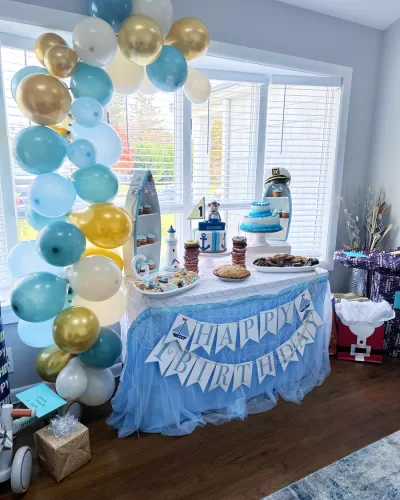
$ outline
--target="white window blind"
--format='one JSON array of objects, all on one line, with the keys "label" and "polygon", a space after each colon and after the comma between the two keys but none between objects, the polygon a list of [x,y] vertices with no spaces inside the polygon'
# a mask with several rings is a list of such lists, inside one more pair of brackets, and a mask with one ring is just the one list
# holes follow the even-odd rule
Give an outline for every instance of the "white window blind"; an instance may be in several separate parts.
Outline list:
[{"label": "white window blind", "polygon": [[212,94],[207,104],[192,105],[192,139],[193,155],[192,178],[192,200],[194,204],[204,195],[209,202],[214,197],[225,207],[240,205],[247,208],[250,202],[254,201],[257,157],[259,108],[260,96],[260,84],[212,80]]},{"label": "white window blind", "polygon": [[330,212],[335,159],[336,142],[341,90],[340,86],[300,85],[278,85],[272,84],[269,89],[267,123],[267,136],[265,162],[266,168],[283,167],[289,170],[292,178],[290,187],[292,195],[293,212],[289,239],[293,253],[326,259]]}]

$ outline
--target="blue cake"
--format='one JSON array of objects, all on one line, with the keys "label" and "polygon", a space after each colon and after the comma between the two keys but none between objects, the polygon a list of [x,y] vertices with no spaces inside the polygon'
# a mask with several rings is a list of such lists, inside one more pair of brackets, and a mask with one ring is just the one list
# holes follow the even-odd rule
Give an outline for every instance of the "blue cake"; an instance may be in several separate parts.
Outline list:
[{"label": "blue cake", "polygon": [[240,229],[247,232],[274,233],[282,230],[283,229],[280,223],[279,215],[270,211],[270,202],[252,202],[251,207],[250,214],[244,217],[240,226]]}]

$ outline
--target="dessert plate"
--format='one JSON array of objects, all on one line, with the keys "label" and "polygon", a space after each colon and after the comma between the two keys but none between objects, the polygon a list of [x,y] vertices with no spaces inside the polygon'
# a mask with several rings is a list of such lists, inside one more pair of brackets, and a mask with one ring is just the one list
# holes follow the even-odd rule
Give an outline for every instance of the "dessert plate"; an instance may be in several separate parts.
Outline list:
[{"label": "dessert plate", "polygon": [[255,270],[259,272],[268,273],[300,273],[311,272],[315,270],[319,265],[310,266],[294,267],[277,267],[259,266],[252,264],[251,263],[251,267]]},{"label": "dessert plate", "polygon": [[248,279],[250,276],[242,278],[236,278],[222,277],[215,275],[213,276],[215,276],[222,281],[229,282],[242,282]]},{"label": "dessert plate", "polygon": [[191,289],[192,288],[197,285],[200,281],[200,277],[198,274],[198,279],[194,282],[190,284],[177,289],[164,292],[153,292],[142,290],[139,288],[135,286],[136,291],[147,297],[157,299],[168,298],[179,294]]}]

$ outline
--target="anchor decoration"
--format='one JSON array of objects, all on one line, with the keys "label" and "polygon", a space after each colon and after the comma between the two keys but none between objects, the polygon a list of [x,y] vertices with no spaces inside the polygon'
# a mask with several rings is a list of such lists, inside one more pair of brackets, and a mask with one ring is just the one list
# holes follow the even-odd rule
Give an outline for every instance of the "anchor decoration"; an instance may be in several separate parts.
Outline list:
[{"label": "anchor decoration", "polygon": [[209,249],[211,246],[212,245],[207,245],[206,247],[205,243],[207,240],[207,235],[204,233],[202,233],[200,239],[201,244],[200,245],[200,249],[201,251],[205,251]]}]

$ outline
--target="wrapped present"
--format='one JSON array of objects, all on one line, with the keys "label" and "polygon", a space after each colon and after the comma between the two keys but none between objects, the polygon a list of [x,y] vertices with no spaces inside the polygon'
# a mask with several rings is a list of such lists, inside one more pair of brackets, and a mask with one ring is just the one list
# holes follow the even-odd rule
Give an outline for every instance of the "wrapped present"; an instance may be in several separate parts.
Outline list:
[{"label": "wrapped present", "polygon": [[329,355],[336,355],[337,351],[337,327],[336,323],[335,304],[335,299],[332,295],[331,305],[332,303],[332,328],[330,341],[329,348]]},{"label": "wrapped present", "polygon": [[47,427],[37,431],[34,435],[38,458],[42,467],[50,473],[57,482],[59,482],[66,477],[90,461],[91,457],[89,434],[88,428],[83,425],[78,421],[75,430],[67,436],[63,435],[56,437],[54,433]]},{"label": "wrapped present", "polygon": [[384,354],[394,357],[400,357],[400,311],[397,309],[395,318],[393,320],[389,321],[386,327],[384,343]]}]

